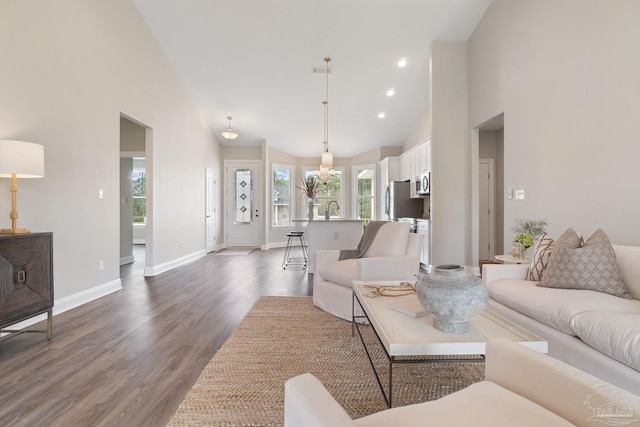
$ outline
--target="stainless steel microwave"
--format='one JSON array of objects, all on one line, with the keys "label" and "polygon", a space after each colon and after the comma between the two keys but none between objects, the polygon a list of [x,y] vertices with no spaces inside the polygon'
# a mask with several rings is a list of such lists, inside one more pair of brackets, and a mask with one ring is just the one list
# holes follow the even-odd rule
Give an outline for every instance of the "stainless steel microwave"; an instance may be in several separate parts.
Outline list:
[{"label": "stainless steel microwave", "polygon": [[418,176],[416,183],[416,195],[429,195],[431,190],[431,185],[430,172],[426,172]]}]

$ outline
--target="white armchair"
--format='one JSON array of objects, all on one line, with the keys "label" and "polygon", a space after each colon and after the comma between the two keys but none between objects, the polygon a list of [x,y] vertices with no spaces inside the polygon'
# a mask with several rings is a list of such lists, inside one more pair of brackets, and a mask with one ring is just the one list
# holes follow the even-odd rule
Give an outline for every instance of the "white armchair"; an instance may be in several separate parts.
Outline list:
[{"label": "white armchair", "polygon": [[487,343],[485,369],[485,380],[434,401],[393,408],[353,420],[317,379],[312,374],[305,374],[289,379],[285,385],[284,427],[304,426],[325,427],[367,426],[371,427],[394,426],[427,426],[434,427],[457,426],[494,427],[508,426],[533,427],[570,426],[574,425],[588,427],[618,425],[631,425],[637,423],[640,410],[640,397],[583,372],[571,366],[505,338],[493,338]]},{"label": "white armchair", "polygon": [[387,222],[380,228],[370,246],[362,257],[351,259],[339,260],[340,250],[319,250],[314,253],[313,301],[316,306],[329,313],[346,320],[352,320],[352,281],[357,280],[403,280],[416,282],[420,267],[420,258],[422,247],[422,235],[410,232],[408,223],[394,222]]}]

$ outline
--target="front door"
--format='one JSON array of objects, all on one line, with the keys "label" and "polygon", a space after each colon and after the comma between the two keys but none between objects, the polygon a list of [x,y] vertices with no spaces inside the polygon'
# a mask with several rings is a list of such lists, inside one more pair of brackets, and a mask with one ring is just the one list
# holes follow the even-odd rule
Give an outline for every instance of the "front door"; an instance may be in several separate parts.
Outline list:
[{"label": "front door", "polygon": [[206,182],[205,186],[206,190],[205,204],[206,204],[205,218],[206,252],[208,253],[214,251],[216,248],[216,236],[215,221],[216,209],[215,205],[216,185],[215,174],[213,170],[209,168],[206,168]]},{"label": "front door", "polygon": [[260,247],[260,219],[259,215],[260,199],[260,163],[256,161],[228,161],[226,169],[226,175],[227,207],[226,211],[227,221],[227,247]]}]

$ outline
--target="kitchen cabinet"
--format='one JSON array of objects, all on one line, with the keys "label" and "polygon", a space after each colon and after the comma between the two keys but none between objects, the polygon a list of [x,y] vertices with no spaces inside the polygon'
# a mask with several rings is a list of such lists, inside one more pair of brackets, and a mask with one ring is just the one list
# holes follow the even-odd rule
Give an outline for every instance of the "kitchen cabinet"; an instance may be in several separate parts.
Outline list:
[{"label": "kitchen cabinet", "polygon": [[414,164],[414,158],[411,152],[407,152],[402,154],[400,158],[401,170],[401,180],[405,181],[410,180],[413,174]]},{"label": "kitchen cabinet", "polygon": [[430,141],[427,140],[405,152],[400,156],[401,168],[401,180],[409,180],[411,183],[411,190],[410,197],[414,198],[421,197],[416,194],[416,180],[418,176],[431,170],[430,166]]},{"label": "kitchen cabinet", "polygon": [[416,165],[416,176],[430,171],[430,141],[422,144],[418,147],[415,155],[416,159],[415,163]]}]

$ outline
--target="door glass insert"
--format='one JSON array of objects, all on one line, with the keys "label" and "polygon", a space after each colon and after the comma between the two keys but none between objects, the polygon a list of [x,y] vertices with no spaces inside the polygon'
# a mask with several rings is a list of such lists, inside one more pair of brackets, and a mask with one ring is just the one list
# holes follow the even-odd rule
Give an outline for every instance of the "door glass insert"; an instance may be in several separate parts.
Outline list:
[{"label": "door glass insert", "polygon": [[234,205],[235,217],[234,224],[251,224],[253,216],[252,215],[253,192],[252,171],[249,169],[234,169],[235,183],[234,184],[235,192],[235,207]]}]

